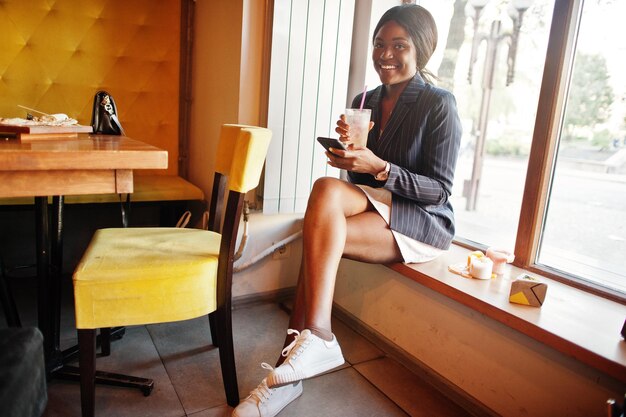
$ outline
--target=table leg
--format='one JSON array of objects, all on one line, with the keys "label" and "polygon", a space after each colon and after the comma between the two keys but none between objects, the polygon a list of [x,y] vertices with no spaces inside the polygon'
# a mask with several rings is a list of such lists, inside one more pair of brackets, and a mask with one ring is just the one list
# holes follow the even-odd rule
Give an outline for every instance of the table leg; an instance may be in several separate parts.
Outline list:
[{"label": "table leg", "polygon": [[51,287],[51,307],[54,314],[52,336],[54,343],[54,351],[60,351],[60,317],[62,294],[62,290],[63,268],[62,264],[63,258],[63,235],[64,225],[63,221],[64,203],[64,196],[53,196],[52,224],[53,228],[52,233],[51,246],[50,255],[52,280]]},{"label": "table leg", "polygon": [[57,303],[54,299],[54,277],[50,270],[50,227],[48,208],[48,201],[47,197],[35,197],[37,270],[38,314],[38,326],[43,335],[44,341],[44,354],[47,374],[62,366],[61,356],[58,350],[58,335],[55,335],[55,314],[52,307]]}]

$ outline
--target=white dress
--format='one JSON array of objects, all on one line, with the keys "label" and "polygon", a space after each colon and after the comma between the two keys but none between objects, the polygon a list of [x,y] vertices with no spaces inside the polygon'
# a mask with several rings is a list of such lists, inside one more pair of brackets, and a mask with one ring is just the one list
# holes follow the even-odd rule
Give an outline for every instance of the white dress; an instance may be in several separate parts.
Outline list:
[{"label": "white dress", "polygon": [[[446,251],[418,241],[400,233],[392,230],[394,237],[399,248],[405,263],[418,263],[430,261]],[[383,188],[375,188],[365,185],[356,184],[365,194],[380,215],[389,225],[390,219],[392,196],[390,191]]]}]

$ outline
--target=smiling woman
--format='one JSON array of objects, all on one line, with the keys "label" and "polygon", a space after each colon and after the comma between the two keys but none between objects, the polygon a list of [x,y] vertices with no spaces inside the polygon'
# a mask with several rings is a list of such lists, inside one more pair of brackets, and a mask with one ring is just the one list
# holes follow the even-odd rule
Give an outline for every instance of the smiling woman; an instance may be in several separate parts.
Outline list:
[{"label": "smiling woman", "polygon": [[[331,314],[337,270],[342,257],[369,263],[423,262],[434,259],[450,246],[454,230],[452,207],[448,201],[460,142],[461,130],[454,97],[448,92],[425,82],[421,74],[437,43],[435,22],[429,12],[420,6],[412,4],[393,7],[384,14],[375,30],[373,64],[379,74],[382,85],[355,98],[352,106],[371,110],[372,120],[366,146],[352,144],[345,150],[337,149],[326,153],[329,165],[347,171],[349,181],[328,177],[318,179],[313,186],[304,217],[302,258],[295,299],[283,350],[274,368],[264,364],[269,373],[252,393],[235,409],[234,416],[273,416],[303,393],[301,380],[313,377],[343,364],[344,360],[339,344],[331,329]],[[345,116],[341,115],[335,130],[343,141],[348,141],[350,132]]]},{"label": "smiling woman", "polygon": [[378,30],[374,39],[372,57],[374,67],[379,76],[381,83],[386,86],[386,95],[381,104],[381,119],[379,125],[380,130],[384,130],[398,98],[400,93],[409,81],[417,72],[417,56],[416,47],[405,29],[394,21],[390,21]]},{"label": "smiling woman", "polygon": [[404,83],[414,76],[417,71],[417,56],[416,47],[405,29],[399,24],[394,21],[389,21],[388,24],[383,25],[376,33],[373,45],[372,59],[376,70],[382,83],[389,86]]},{"label": "smiling woman", "polygon": [[425,9],[419,8],[413,13],[401,13],[402,9],[392,8],[383,15],[373,31],[373,41],[372,58],[375,70],[381,81],[387,88],[387,96],[381,106],[381,119],[378,127],[383,131],[385,127],[397,100],[397,92],[402,90],[410,78],[419,73],[424,80],[432,82],[434,77],[425,67],[437,45],[437,30],[435,22],[431,14]]}]

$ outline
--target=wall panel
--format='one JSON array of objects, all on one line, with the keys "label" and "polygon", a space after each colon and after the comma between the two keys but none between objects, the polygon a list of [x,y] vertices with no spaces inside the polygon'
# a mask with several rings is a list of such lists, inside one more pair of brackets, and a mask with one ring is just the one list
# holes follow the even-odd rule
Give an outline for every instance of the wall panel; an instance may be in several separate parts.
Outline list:
[{"label": "wall panel", "polygon": [[345,108],[354,8],[354,0],[276,0],[274,7],[274,17],[268,116],[268,126],[274,133],[267,160],[263,199],[264,213],[288,213],[304,211],[310,190],[315,179],[323,175],[339,176],[338,170],[328,167],[323,150],[314,139],[318,136],[337,136],[334,132],[335,121]]}]

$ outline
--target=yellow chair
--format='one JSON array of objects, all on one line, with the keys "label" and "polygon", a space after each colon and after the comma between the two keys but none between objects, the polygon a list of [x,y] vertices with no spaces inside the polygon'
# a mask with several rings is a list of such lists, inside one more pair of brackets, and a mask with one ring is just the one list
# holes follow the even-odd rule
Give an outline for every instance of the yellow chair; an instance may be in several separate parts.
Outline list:
[{"label": "yellow chair", "polygon": [[[141,325],[190,319],[210,314],[211,330],[214,344],[218,345],[224,385],[228,404],[236,407],[239,399],[234,357],[231,314],[231,286],[234,254],[243,201],[246,192],[257,186],[271,137],[271,131],[263,128],[235,125],[223,125],[221,132],[216,161],[216,171],[211,209],[210,230],[173,228],[124,228],[102,229],[96,232],[73,275],[76,323],[78,333],[82,416],[93,416],[95,408],[95,361],[96,329],[130,325]],[[229,190],[221,234],[216,232],[221,222],[221,204],[216,195],[223,196],[227,177]],[[152,386],[152,380],[150,386],[143,394],[148,395]]]}]

